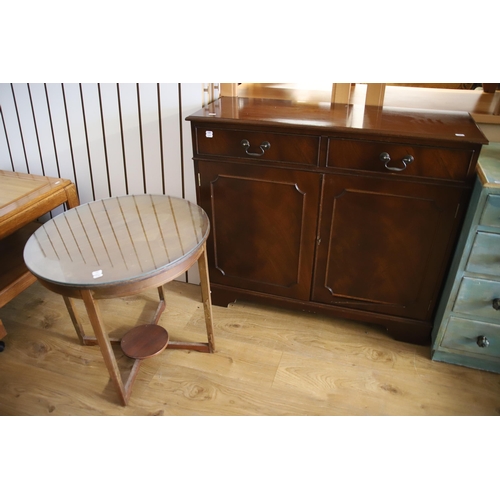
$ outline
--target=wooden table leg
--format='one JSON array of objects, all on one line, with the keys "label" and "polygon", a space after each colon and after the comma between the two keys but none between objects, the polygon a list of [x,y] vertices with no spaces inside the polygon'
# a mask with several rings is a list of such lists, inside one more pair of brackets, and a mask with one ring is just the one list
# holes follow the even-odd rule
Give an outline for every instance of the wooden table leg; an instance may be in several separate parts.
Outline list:
[{"label": "wooden table leg", "polygon": [[1,320],[0,321],[0,339],[4,338],[7,334],[6,330]]},{"label": "wooden table leg", "polygon": [[[137,375],[141,361],[139,358],[135,360],[131,373],[124,384],[112,347],[112,343],[115,339],[111,340],[106,332],[99,307],[90,290],[83,289],[81,294],[89,319],[95,335],[95,339],[84,335],[83,328],[76,312],[71,298],[64,297],[65,303],[77,333],[83,344],[89,345],[93,341],[98,343],[106,366],[123,405],[127,405],[131,392],[133,383]],[[215,349],[214,332],[207,256],[205,244],[198,260],[201,284],[201,290],[207,334],[208,344],[185,342],[173,342],[168,344],[167,348],[182,349],[189,349],[213,353]],[[158,289],[160,301],[152,323],[156,325],[165,307],[165,299],[162,285]]]},{"label": "wooden table leg", "polygon": [[157,289],[158,291],[159,299],[159,303],[157,309],[153,318],[151,322],[153,324],[158,324],[160,318],[162,314],[166,307],[165,299],[164,295],[163,286],[159,286]]},{"label": "wooden table leg", "polygon": [[201,289],[207,334],[209,347],[209,352],[213,353],[215,350],[214,329],[213,325],[212,306],[210,292],[210,286],[208,268],[208,264],[206,248],[206,244],[204,244],[203,251],[198,260],[198,264],[201,282]]},{"label": "wooden table leg", "polygon": [[81,293],[87,312],[105,363],[111,378],[119,395],[122,404],[126,405],[130,394],[131,384],[127,384],[127,391],[126,391],[109,338],[105,330],[100,311],[97,303],[94,299],[90,290],[82,290]]},{"label": "wooden table leg", "polygon": [[81,322],[74,306],[73,300],[69,297],[63,296],[64,301],[69,314],[73,324],[76,332],[82,345],[85,345],[85,336],[83,328]]},{"label": "wooden table leg", "polygon": [[[81,344],[87,346],[93,346],[98,344],[96,337],[86,336],[84,329],[78,314],[73,299],[65,296],[63,296],[64,301],[69,314]],[[109,339],[112,344],[120,344],[121,338],[110,337],[108,336]],[[158,315],[158,311],[156,314]]]},{"label": "wooden table leg", "polygon": [[79,199],[75,184],[71,184],[65,188],[68,209],[75,208],[73,207],[79,206]]}]

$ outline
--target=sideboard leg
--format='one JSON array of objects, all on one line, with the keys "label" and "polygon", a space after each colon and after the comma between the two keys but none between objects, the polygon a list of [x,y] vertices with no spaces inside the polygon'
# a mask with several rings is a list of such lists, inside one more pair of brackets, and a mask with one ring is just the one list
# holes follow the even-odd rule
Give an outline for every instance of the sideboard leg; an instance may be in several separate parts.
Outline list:
[{"label": "sideboard leg", "polygon": [[385,325],[388,333],[395,340],[418,345],[430,345],[431,339],[432,324],[416,324],[406,323],[408,324],[389,325]]}]

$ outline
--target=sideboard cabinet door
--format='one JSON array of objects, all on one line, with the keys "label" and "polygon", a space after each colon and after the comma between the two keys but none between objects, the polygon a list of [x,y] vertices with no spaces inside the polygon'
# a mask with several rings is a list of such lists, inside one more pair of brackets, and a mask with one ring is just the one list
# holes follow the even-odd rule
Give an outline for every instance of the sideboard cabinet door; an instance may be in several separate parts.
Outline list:
[{"label": "sideboard cabinet door", "polygon": [[321,217],[319,242],[312,300],[334,306],[352,308],[425,321],[431,318],[439,289],[454,242],[457,229],[461,201],[467,193],[460,188],[387,179],[334,175],[326,175]]},{"label": "sideboard cabinet door", "polygon": [[212,225],[208,245],[209,270],[212,283],[302,300],[309,300],[317,225],[317,216],[322,176],[316,173],[243,164],[212,161],[198,161],[199,181],[199,203],[207,213]]}]

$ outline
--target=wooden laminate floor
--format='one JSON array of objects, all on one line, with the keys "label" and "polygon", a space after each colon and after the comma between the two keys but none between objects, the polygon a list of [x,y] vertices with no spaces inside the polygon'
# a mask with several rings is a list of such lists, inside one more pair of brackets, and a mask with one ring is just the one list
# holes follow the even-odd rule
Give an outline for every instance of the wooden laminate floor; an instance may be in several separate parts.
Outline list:
[{"label": "wooden laminate floor", "polygon": [[[380,327],[238,302],[226,308],[214,307],[216,352],[209,354],[187,351],[168,350],[142,364],[127,408],[120,405],[97,346],[80,346],[61,297],[35,283],[3,308],[0,313],[8,333],[5,351],[0,354],[0,415],[275,415],[368,415],[500,415],[500,375],[431,361],[430,348],[393,341]],[[172,282],[165,287],[167,307],[160,322],[168,331],[172,340],[205,341],[204,319],[199,287],[179,282]],[[137,324],[148,322],[156,307],[157,294],[153,291],[137,297],[100,301],[109,332],[119,336]],[[119,353],[119,364],[125,372],[131,367],[130,360]],[[90,327],[81,307],[84,326]]]}]

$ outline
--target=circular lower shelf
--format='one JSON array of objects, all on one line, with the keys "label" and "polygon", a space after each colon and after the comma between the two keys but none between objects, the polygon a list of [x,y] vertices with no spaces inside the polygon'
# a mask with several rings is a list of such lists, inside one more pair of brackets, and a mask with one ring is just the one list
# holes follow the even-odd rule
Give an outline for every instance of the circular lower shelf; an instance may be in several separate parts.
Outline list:
[{"label": "circular lower shelf", "polygon": [[169,339],[168,333],[166,329],[156,324],[148,324],[135,327],[126,333],[121,340],[121,348],[125,355],[131,358],[138,359],[146,359],[161,353],[167,347]]}]

